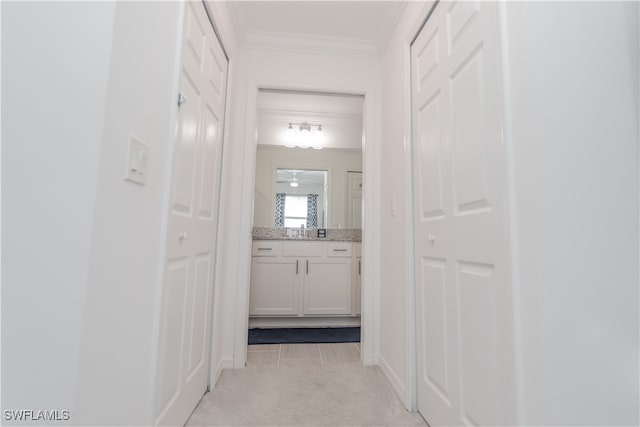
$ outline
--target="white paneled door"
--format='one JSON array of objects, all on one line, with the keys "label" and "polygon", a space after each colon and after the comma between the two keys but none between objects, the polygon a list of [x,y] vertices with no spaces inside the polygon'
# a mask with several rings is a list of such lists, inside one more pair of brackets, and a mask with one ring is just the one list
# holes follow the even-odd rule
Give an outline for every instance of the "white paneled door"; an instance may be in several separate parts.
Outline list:
[{"label": "white paneled door", "polygon": [[224,115],[227,61],[201,2],[185,1],[185,10],[180,71],[180,91],[173,161],[167,237],[166,263],[164,275],[156,388],[155,421],[156,425],[183,425],[206,390],[207,385],[210,339],[212,297],[222,140],[222,130]]},{"label": "white paneled door", "polygon": [[502,135],[502,89],[499,62],[497,3],[480,1],[439,2],[411,47],[414,168],[415,242],[418,399],[419,410],[430,425],[516,425],[513,330],[506,200],[506,163]]}]

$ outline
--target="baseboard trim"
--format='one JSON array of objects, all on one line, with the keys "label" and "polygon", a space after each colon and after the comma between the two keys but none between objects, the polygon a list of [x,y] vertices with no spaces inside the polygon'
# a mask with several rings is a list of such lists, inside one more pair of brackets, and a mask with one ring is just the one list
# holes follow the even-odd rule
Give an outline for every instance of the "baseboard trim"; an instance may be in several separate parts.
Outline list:
[{"label": "baseboard trim", "polygon": [[407,401],[406,387],[400,378],[387,362],[382,355],[378,355],[378,364],[384,376],[385,376],[400,399],[405,408],[409,411],[411,411],[411,405]]},{"label": "baseboard trim", "polygon": [[223,359],[221,360],[220,360],[215,368],[214,377],[213,375],[214,380],[211,388],[214,389],[223,371],[227,369],[233,369],[234,365],[232,359]]},{"label": "baseboard trim", "polygon": [[324,327],[357,327],[361,326],[361,321],[360,317],[315,317],[311,318],[307,317],[303,318],[292,317],[294,318],[274,317],[249,317],[249,328],[302,328],[307,327],[311,328]]}]

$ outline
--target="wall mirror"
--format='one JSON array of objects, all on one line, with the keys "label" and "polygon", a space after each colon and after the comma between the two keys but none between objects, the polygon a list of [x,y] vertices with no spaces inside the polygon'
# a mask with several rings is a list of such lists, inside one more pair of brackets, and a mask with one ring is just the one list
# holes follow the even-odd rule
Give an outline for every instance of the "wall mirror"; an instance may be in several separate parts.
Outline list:
[{"label": "wall mirror", "polygon": [[273,227],[299,227],[303,224],[312,228],[360,228],[362,212],[362,107],[364,98],[360,96],[259,90],[257,110],[258,117],[254,210],[254,226]]},{"label": "wall mirror", "polygon": [[276,169],[276,182],[275,213],[274,224],[278,227],[299,227],[303,225],[308,228],[326,228],[327,200],[327,171],[302,169]]}]

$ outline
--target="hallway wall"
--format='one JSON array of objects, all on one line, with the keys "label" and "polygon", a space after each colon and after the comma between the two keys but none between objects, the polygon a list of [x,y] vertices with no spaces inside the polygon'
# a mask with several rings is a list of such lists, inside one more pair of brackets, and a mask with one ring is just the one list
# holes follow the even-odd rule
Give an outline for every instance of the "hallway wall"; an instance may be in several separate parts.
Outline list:
[{"label": "hallway wall", "polygon": [[[168,204],[169,179],[176,107],[177,73],[182,26],[183,6],[178,2],[118,2],[115,7],[107,102],[104,111],[104,132],[101,138],[99,176],[94,198],[95,204],[80,363],[78,370],[78,409],[73,422],[84,425],[147,425],[151,423],[155,372],[158,307],[162,291],[165,242],[165,221]],[[138,137],[148,145],[146,184],[142,186],[124,180],[130,136]]]},{"label": "hallway wall", "polygon": [[638,55],[638,2],[511,2],[507,4],[508,46],[507,71],[510,76],[511,128],[506,128],[506,145],[511,151],[514,179],[512,194],[517,221],[514,225],[515,285],[519,290],[522,344],[524,422],[533,425],[637,425],[639,421],[639,264],[639,214]]},{"label": "hallway wall", "polygon": [[[73,417],[77,392],[77,377],[91,244],[95,194],[98,177],[115,9],[115,3],[2,2],[2,356],[2,410],[70,410]],[[3,425],[13,424],[3,415]]]}]

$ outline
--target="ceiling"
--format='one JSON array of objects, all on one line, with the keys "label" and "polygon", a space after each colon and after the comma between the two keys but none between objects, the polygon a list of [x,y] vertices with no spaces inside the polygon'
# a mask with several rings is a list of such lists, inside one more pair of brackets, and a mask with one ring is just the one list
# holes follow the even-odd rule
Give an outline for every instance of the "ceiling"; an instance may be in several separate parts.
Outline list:
[{"label": "ceiling", "polygon": [[300,142],[291,141],[299,138],[299,125],[294,126],[293,134],[289,133],[288,128],[289,123],[298,124],[306,122],[313,125],[313,133],[317,125],[321,125],[323,129],[321,140],[306,145],[327,148],[354,149],[361,149],[362,143],[362,116],[363,100],[362,96],[260,90],[257,97],[258,129],[257,143],[261,145],[304,145]]},{"label": "ceiling", "polygon": [[378,56],[383,52],[387,42],[406,4],[402,1],[230,1],[229,8],[234,24],[236,35],[242,46],[249,47],[264,47],[316,51],[320,50],[349,52],[355,54]]}]

